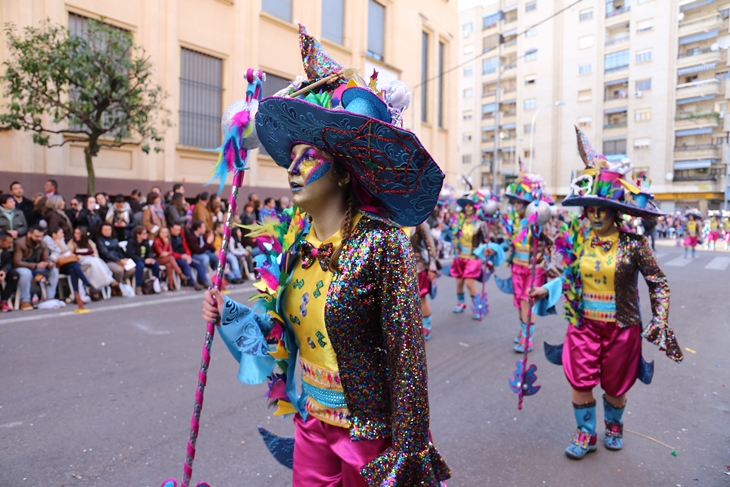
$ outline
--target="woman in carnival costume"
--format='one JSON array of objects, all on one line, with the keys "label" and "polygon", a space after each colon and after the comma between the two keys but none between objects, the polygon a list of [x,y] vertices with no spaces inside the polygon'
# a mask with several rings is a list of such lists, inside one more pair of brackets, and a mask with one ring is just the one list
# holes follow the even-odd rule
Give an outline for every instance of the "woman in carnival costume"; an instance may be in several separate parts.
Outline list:
[{"label": "woman in carnival costume", "polygon": [[[456,279],[457,303],[453,311],[455,313],[461,313],[468,308],[465,299],[464,287],[468,289],[471,299],[472,306],[478,306],[479,299],[476,282],[482,275],[482,261],[473,253],[480,245],[489,241],[488,231],[485,223],[479,216],[479,210],[484,199],[483,195],[477,192],[472,192],[457,200],[457,204],[461,209],[454,230],[455,255],[450,270],[450,276]],[[480,320],[480,315],[475,312],[472,316],[474,320]]]},{"label": "woman in carnival costume", "polygon": [[722,223],[724,247],[726,251],[730,246],[730,211],[724,210],[722,212]]},{"label": "woman in carnival costume", "polygon": [[[269,404],[278,408],[274,415],[294,414],[293,458],[280,448],[291,446],[291,441],[276,437],[267,444],[281,462],[292,466],[294,487],[372,486],[437,486],[451,474],[430,439],[425,350],[417,292],[417,278],[411,245],[401,226],[418,226],[435,208],[444,175],[414,134],[402,128],[402,113],[410,103],[410,94],[401,82],[378,86],[374,75],[368,86],[352,71],[346,71],[326,54],[319,43],[300,26],[300,43],[307,79],[298,79],[288,89],[259,103],[256,118],[256,137],[278,165],[287,169],[294,204],[289,225],[270,216],[252,232],[264,254],[255,258],[261,278],[253,310],[214,291],[207,292],[203,312],[204,319],[220,318],[220,335],[240,365],[238,379],[251,385],[269,380]],[[298,360],[302,370],[302,392],[298,391],[294,374]]]},{"label": "woman in carnival costume", "polygon": [[719,210],[712,210],[708,212],[708,220],[707,224],[708,228],[707,237],[707,248],[710,250],[717,250],[717,243],[721,236],[722,228],[722,224],[720,220],[720,214]]},{"label": "woman in carnival costume", "polygon": [[418,287],[422,318],[422,324],[424,339],[428,341],[431,337],[432,327],[432,314],[428,297],[435,298],[435,294],[436,288],[435,281],[441,268],[438,258],[438,254],[436,248],[429,224],[424,222],[419,225],[411,229],[410,239],[413,250],[415,256],[418,280]]},{"label": "woman in carnival costume", "polygon": [[[604,391],[603,400],[605,428],[604,444],[608,450],[620,450],[623,446],[623,426],[622,417],[626,403],[626,395],[637,379],[649,384],[654,366],[644,362],[641,352],[641,336],[660,347],[673,361],[680,362],[683,357],[672,330],[668,325],[669,288],[665,277],[646,238],[619,228],[621,213],[641,217],[654,217],[662,215],[651,202],[651,195],[642,192],[630,182],[627,175],[631,168],[630,161],[612,164],[593,150],[584,135],[576,128],[579,150],[586,167],[583,174],[571,182],[571,192],[562,205],[584,207],[583,218],[589,225],[579,220],[567,225],[556,243],[564,257],[565,268],[562,277],[530,291],[531,296],[539,300],[533,311],[542,315],[553,313],[562,293],[566,297],[565,312],[569,323],[562,352],[559,347],[546,346],[547,360],[563,366],[566,377],[572,387],[572,399],[577,426],[573,441],[565,451],[570,459],[580,459],[597,448],[596,419],[596,403],[592,390],[600,384]],[[639,306],[638,273],[643,275],[649,289],[653,319],[642,332]]]},{"label": "woman in carnival costume", "polygon": [[508,237],[510,251],[507,261],[511,269],[513,304],[517,309],[520,322],[520,330],[515,342],[514,351],[523,354],[526,346],[530,352],[533,347],[534,323],[527,323],[530,317],[528,290],[532,287],[538,287],[544,284],[546,280],[544,255],[550,243],[545,232],[539,235],[538,246],[537,266],[535,270],[534,279],[531,283],[532,273],[530,265],[531,245],[531,231],[525,215],[527,207],[531,202],[542,200],[552,204],[552,197],[543,190],[542,177],[536,174],[526,173],[522,167],[517,180],[509,185],[505,194],[509,201],[514,206],[514,211],[506,216],[503,223]]},{"label": "woman in carnival costume", "polygon": [[684,247],[684,258],[687,258],[691,248],[691,254],[692,258],[696,257],[695,251],[699,241],[699,237],[701,229],[701,216],[698,210],[688,210],[686,217],[687,219],[683,226],[683,233],[684,237],[683,241]]}]

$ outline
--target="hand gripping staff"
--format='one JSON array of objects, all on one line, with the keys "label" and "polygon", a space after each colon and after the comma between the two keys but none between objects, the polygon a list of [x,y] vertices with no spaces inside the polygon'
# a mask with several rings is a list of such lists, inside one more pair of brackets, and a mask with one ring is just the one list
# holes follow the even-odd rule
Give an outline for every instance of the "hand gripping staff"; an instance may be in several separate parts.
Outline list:
[{"label": "hand gripping staff", "polygon": [[[237,197],[244,178],[244,172],[247,168],[248,152],[259,144],[255,134],[254,121],[255,113],[262,95],[262,83],[265,79],[265,72],[258,70],[248,69],[245,74],[248,84],[245,100],[237,101],[228,108],[223,116],[222,125],[224,136],[223,145],[219,148],[220,154],[213,180],[220,179],[220,193],[225,183],[229,171],[233,171],[232,189],[229,198],[229,206],[225,222],[224,233],[219,254],[219,262],[213,282],[214,286],[220,289],[226,264],[227,249],[231,236],[231,224],[233,215],[237,213]],[[215,323],[207,322],[194,405],[191,421],[183,477],[179,487],[188,487],[192,474],[192,467],[195,456],[198,433],[210,358],[210,353],[215,331]],[[178,487],[176,479],[171,478],[164,481],[161,487]],[[196,487],[210,487],[206,482],[200,482]]]},{"label": "hand gripping staff", "polygon": [[[530,296],[529,300],[528,317],[526,326],[524,350],[522,359],[516,363],[516,369],[513,374],[513,378],[509,380],[512,391],[518,394],[518,410],[521,410],[524,397],[536,394],[541,386],[535,384],[537,367],[534,363],[528,367],[529,339],[532,326],[532,308],[535,300]],[[539,194],[526,210],[527,221],[529,226],[528,238],[530,239],[530,266],[531,272],[530,289],[532,289],[536,273],[537,259],[539,252],[539,238],[543,225],[550,221],[551,215],[550,206],[546,202],[539,200]]]}]

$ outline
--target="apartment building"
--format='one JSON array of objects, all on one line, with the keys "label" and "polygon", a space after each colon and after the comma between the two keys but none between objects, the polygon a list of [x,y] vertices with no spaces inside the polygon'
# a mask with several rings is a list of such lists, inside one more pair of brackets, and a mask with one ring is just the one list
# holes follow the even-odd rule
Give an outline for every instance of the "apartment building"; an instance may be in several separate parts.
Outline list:
[{"label": "apartment building", "polygon": [[[728,32],[727,15],[730,2],[714,0],[598,0],[580,3],[535,26],[571,3],[567,1],[527,0],[500,0],[460,12],[462,32],[461,62],[467,63],[460,74],[461,172],[479,186],[490,186],[495,159],[499,185],[509,182],[517,168],[513,162],[519,157],[545,178],[548,189],[556,195],[566,195],[572,173],[582,170],[572,127],[576,124],[610,160],[631,159],[636,169],[646,171],[653,182],[652,188],[663,211],[697,205],[704,210],[722,205],[727,144],[725,81],[727,75],[726,36]],[[492,122],[498,109],[499,129]],[[497,77],[500,90],[495,94]]]},{"label": "apartment building", "polygon": [[[457,56],[458,9],[456,0],[130,0],[123,2],[107,0],[52,0],[41,2],[6,0],[0,3],[0,23],[12,22],[18,27],[37,24],[48,17],[78,33],[89,19],[99,19],[132,32],[136,43],[144,47],[154,66],[156,80],[169,95],[166,106],[172,113],[174,127],[166,131],[163,153],[146,155],[136,146],[102,150],[95,162],[98,190],[127,193],[134,188],[145,190],[154,184],[168,189],[173,182],[186,182],[189,194],[200,190],[209,177],[216,155],[201,149],[217,147],[221,142],[220,119],[225,107],[245,95],[246,83],[242,75],[249,66],[266,71],[268,78],[264,86],[265,97],[274,94],[303,72],[298,44],[298,23],[302,23],[344,67],[356,67],[365,78],[377,69],[380,80],[402,79],[412,90],[413,101],[406,120],[454,183],[457,177],[457,106],[445,101],[453,99],[457,84],[456,73],[439,78],[439,74],[455,63]],[[34,145],[30,134],[0,130],[0,181],[23,180],[28,188],[40,188],[44,178],[52,177],[60,181],[63,195],[86,192],[83,146],[72,141],[61,148],[47,149]],[[269,195],[285,195],[287,186],[283,171],[267,155],[255,151],[244,184]],[[0,45],[0,63],[8,56],[4,41]]]}]

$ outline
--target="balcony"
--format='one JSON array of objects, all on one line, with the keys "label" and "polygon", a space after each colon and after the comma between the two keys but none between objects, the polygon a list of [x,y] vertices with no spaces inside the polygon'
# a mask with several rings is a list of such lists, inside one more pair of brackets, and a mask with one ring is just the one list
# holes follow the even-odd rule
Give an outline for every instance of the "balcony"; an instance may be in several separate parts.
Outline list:
[{"label": "balcony", "polygon": [[607,130],[614,129],[623,128],[627,127],[627,122],[618,122],[614,123],[604,123],[603,128]]},{"label": "balcony", "polygon": [[720,81],[714,78],[709,78],[711,79],[699,80],[688,83],[678,84],[677,87],[677,97],[685,98],[694,96],[698,96],[714,94],[720,94]]},{"label": "balcony", "polygon": [[711,181],[715,182],[719,178],[714,174],[691,174],[687,175],[678,175],[680,176],[675,175],[672,182],[682,182],[705,181]]},{"label": "balcony", "polygon": [[609,39],[606,39],[605,44],[605,46],[611,46],[619,44],[630,41],[630,34],[626,33]]},{"label": "balcony", "polygon": [[719,146],[712,144],[694,144],[688,145],[675,146],[674,151],[674,159],[679,160],[696,159],[700,160],[705,159],[722,159],[722,150],[723,146]]},{"label": "balcony", "polygon": [[707,47],[705,48],[697,48],[684,51],[679,53],[678,57],[677,66],[680,69],[696,65],[705,64],[714,62],[719,63],[723,62],[726,56],[725,51],[714,51]]},{"label": "balcony", "polygon": [[706,30],[721,29],[723,26],[723,20],[720,15],[715,14],[707,17],[691,19],[681,22],[680,21],[678,35],[681,37]]},{"label": "balcony", "polygon": [[608,11],[606,13],[606,19],[613,19],[622,15],[623,14],[630,12],[630,4],[629,6],[625,6],[617,8],[612,9],[614,10]]}]

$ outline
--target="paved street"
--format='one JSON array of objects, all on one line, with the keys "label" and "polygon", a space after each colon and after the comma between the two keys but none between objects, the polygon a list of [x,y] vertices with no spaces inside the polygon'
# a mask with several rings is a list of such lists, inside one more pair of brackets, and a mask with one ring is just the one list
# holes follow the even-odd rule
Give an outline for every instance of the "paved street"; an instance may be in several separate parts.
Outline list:
[{"label": "paved street", "polygon": [[[730,259],[727,253],[699,252],[696,260],[683,260],[681,248],[658,246],[658,257],[670,279],[673,294],[670,319],[687,358],[678,366],[644,341],[645,358],[657,361],[654,382],[649,386],[638,383],[630,393],[625,419],[626,429],[661,441],[677,451],[628,432],[623,452],[609,452],[600,445],[598,452],[577,463],[562,454],[575,429],[568,386],[560,368],[547,363],[539,347],[531,356],[538,367],[539,394],[526,399],[522,412],[507,384],[518,356],[511,350],[518,322],[509,296],[499,293],[492,279],[488,284],[491,312],[482,324],[465,315],[453,315],[454,281],[442,277],[434,309],[434,338],[427,344],[433,439],[454,473],[448,486],[730,486],[726,465],[730,463],[730,291]],[[181,475],[204,329],[200,316],[201,293],[174,294],[94,303],[90,314],[77,315],[68,311],[13,313],[0,316],[0,367],[0,486],[158,486],[166,477]],[[264,424],[279,434],[292,433],[291,419],[274,418],[262,396],[267,386],[246,387],[235,380],[237,365],[217,339],[214,345],[193,481],[207,480],[214,487],[289,486],[289,471],[278,465],[264,448],[255,426]],[[561,343],[567,323],[557,316],[539,320],[536,342]],[[235,299],[245,299],[253,288],[245,286],[231,292]],[[647,290],[642,286],[643,315],[650,316]],[[507,268],[499,268],[498,274],[507,278]]]}]

